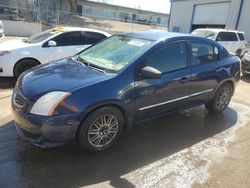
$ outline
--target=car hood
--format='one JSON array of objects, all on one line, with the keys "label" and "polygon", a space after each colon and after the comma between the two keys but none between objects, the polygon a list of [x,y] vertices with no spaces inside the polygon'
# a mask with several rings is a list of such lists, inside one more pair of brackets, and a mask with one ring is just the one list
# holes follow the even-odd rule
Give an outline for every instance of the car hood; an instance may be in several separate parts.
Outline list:
[{"label": "car hood", "polygon": [[15,40],[4,41],[0,43],[0,51],[4,51],[5,50],[9,51],[21,48],[28,47],[36,45],[34,44],[26,43],[21,40],[22,39],[18,40],[17,39]]},{"label": "car hood", "polygon": [[81,63],[76,61],[71,58],[67,58],[69,59],[64,59],[35,67],[24,73],[20,78],[18,82],[18,86],[26,97],[31,100],[35,100],[46,93],[53,91],[71,91],[76,88],[86,86],[109,78],[111,75],[100,72],[92,68],[88,67]]}]

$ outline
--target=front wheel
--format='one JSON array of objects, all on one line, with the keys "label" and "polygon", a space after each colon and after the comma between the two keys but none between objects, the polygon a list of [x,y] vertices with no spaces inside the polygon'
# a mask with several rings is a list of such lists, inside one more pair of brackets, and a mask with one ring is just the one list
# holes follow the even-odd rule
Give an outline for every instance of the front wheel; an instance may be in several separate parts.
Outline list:
[{"label": "front wheel", "polygon": [[232,96],[233,90],[233,89],[231,85],[232,84],[226,83],[219,88],[213,98],[209,103],[205,104],[206,109],[211,112],[214,113],[220,113],[222,112],[227,108]]},{"label": "front wheel", "polygon": [[14,68],[14,74],[17,79],[22,73],[31,68],[40,64],[36,61],[32,59],[22,59],[24,60],[20,60],[19,63],[18,61]]},{"label": "front wheel", "polygon": [[104,150],[108,148],[113,145],[121,134],[123,129],[124,119],[123,115],[120,110],[114,107],[104,107],[99,109],[98,109],[91,113],[81,125],[80,129],[77,136],[78,140],[78,143],[83,147],[89,150],[94,151],[99,151]]}]

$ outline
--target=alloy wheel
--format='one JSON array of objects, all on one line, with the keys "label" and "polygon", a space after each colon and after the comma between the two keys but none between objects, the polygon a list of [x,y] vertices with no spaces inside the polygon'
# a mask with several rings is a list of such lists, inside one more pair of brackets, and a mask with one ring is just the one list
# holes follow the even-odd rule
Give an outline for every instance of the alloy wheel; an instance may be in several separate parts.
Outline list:
[{"label": "alloy wheel", "polygon": [[226,107],[228,104],[230,100],[231,94],[230,89],[228,87],[224,87],[220,92],[217,98],[216,102],[216,106],[218,110],[220,110]]},{"label": "alloy wheel", "polygon": [[119,122],[118,122],[117,118],[112,115],[107,114],[99,117],[92,123],[88,130],[88,140],[91,145],[95,147],[102,147],[110,143],[115,138],[118,131]]}]

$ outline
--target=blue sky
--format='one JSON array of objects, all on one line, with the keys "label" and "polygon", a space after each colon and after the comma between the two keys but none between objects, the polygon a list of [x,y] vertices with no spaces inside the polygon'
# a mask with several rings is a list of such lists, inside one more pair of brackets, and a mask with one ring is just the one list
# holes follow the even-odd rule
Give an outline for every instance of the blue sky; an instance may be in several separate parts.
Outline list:
[{"label": "blue sky", "polygon": [[169,13],[170,7],[170,0],[91,0],[94,1],[103,2],[117,5],[130,7],[135,8],[140,8],[140,9],[153,11],[165,13]]}]

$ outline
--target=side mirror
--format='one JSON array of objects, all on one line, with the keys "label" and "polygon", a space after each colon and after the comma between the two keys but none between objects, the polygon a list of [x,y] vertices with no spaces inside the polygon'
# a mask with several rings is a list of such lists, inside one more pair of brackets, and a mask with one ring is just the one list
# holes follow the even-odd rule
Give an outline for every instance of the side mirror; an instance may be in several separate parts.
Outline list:
[{"label": "side mirror", "polygon": [[155,79],[160,78],[162,73],[157,69],[154,68],[149,66],[145,66],[147,67],[142,68],[141,72],[141,76],[144,78],[149,79]]},{"label": "side mirror", "polygon": [[49,47],[53,47],[57,46],[57,43],[55,41],[51,40],[49,42],[48,40],[48,45]]}]

